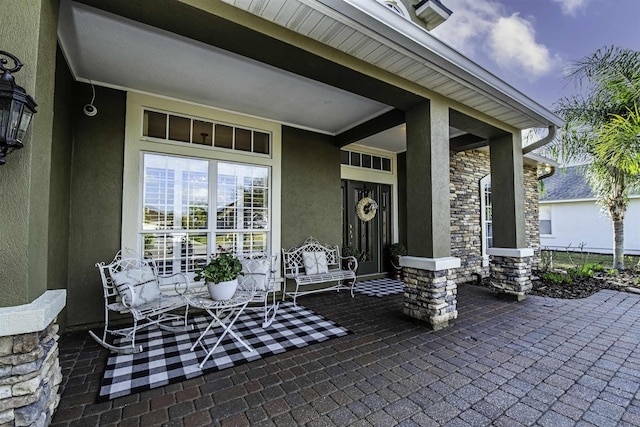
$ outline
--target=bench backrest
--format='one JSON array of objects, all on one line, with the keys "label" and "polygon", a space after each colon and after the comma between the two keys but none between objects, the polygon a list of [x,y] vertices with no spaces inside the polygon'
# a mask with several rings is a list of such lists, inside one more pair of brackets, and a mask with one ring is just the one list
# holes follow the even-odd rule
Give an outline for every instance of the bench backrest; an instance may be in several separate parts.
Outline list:
[{"label": "bench backrest", "polygon": [[158,299],[161,295],[159,286],[157,269],[153,258],[149,257],[141,257],[135,252],[128,250],[124,250],[118,252],[113,260],[109,264],[99,263],[95,265],[99,268],[102,281],[105,298],[120,296],[124,304],[128,307],[135,307]]},{"label": "bench backrest", "polygon": [[284,270],[285,276],[293,275],[297,272],[304,275],[305,269],[303,255],[304,252],[322,252],[325,254],[327,261],[327,265],[330,269],[333,266],[339,266],[340,261],[339,254],[339,246],[328,246],[320,244],[315,238],[309,236],[300,247],[294,248],[288,250],[282,249]]}]

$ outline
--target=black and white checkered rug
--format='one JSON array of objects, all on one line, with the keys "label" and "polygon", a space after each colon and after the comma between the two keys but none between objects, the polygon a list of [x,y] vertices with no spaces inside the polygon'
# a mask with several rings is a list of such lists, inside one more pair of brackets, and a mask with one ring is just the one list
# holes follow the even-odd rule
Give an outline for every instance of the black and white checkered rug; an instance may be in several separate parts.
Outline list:
[{"label": "black and white checkered rug", "polygon": [[[351,333],[350,331],[314,312],[299,305],[295,307],[292,303],[281,303],[275,319],[269,328],[263,329],[259,312],[247,311],[240,316],[234,326],[234,330],[257,351],[250,353],[228,334],[202,369],[197,366],[205,356],[205,351],[199,346],[192,352],[190,348],[210,321],[202,313],[193,317],[194,330],[175,334],[155,327],[138,333],[137,343],[142,344],[144,351],[134,355],[110,354],[101,384],[97,402],[101,402],[196,377],[204,374],[249,362],[261,358],[299,348]],[[205,344],[209,349],[213,346],[221,329],[215,327],[205,338]]]},{"label": "black and white checkered rug", "polygon": [[404,282],[388,278],[383,278],[381,279],[376,279],[360,282],[356,282],[354,290],[356,292],[364,295],[371,296],[382,297],[395,294],[402,293],[404,289]]}]

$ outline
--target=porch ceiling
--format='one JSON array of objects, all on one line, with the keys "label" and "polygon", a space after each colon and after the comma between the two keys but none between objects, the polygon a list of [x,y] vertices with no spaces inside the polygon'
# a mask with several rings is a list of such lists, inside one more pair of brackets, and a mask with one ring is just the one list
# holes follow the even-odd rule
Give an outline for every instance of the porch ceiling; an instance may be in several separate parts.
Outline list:
[{"label": "porch ceiling", "polygon": [[[331,135],[338,135],[394,108],[405,111],[425,101],[424,97],[284,42],[243,23],[250,14],[278,26],[346,53],[383,70],[392,73],[520,129],[562,123],[556,116],[437,40],[416,25],[388,11],[373,0],[213,0],[201,4],[215,12],[211,13],[193,5],[200,4],[197,0],[109,0],[62,0],[58,33],[60,44],[75,79],[109,87],[149,93],[244,113]],[[403,126],[363,139],[360,144],[396,152],[403,151],[405,146]],[[451,136],[474,131],[457,122],[452,116]]]},{"label": "porch ceiling", "polygon": [[233,53],[213,46],[72,1],[62,0],[58,33],[62,49],[75,79],[115,88],[151,93],[257,116],[328,134],[334,135],[355,125],[390,110],[391,106]]}]

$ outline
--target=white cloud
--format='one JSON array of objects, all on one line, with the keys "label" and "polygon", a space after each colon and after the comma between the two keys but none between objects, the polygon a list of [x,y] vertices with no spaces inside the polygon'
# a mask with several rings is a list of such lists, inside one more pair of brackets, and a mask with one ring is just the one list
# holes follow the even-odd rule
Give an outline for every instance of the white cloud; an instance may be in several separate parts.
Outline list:
[{"label": "white cloud", "polygon": [[577,11],[585,6],[588,0],[553,0],[554,2],[559,3],[562,11],[566,15],[575,15]]},{"label": "white cloud", "polygon": [[[536,41],[534,22],[515,13],[509,13],[503,4],[494,0],[447,0],[445,5],[453,11],[451,18],[431,32],[434,35],[469,57],[479,59],[481,55],[485,55],[503,70],[517,73],[528,80],[533,80],[551,72],[558,62],[545,45]],[[576,2],[584,0],[563,0],[567,3],[571,1]]]},{"label": "white cloud", "polygon": [[508,70],[527,73],[533,77],[540,77],[551,71],[553,63],[549,50],[543,45],[536,42],[535,37],[535,31],[532,24],[517,14],[513,14],[509,17],[501,17],[491,28],[487,38],[487,47],[491,56],[501,68]]}]

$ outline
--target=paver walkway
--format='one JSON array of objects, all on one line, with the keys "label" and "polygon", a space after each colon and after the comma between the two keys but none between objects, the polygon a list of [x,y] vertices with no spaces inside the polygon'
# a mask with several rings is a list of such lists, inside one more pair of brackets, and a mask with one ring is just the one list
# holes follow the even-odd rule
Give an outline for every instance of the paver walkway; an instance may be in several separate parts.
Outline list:
[{"label": "paver walkway", "polygon": [[552,426],[640,426],[640,295],[605,290],[586,299],[570,300],[530,297],[519,303],[503,300],[487,289],[471,285],[461,285],[458,300],[459,317],[449,328],[434,332],[403,317],[401,295],[379,298],[358,295],[353,299],[346,293],[328,293],[300,298],[300,303],[351,329],[354,334],[165,387],[93,405],[107,353],[84,333],[64,336],[60,343],[64,395],[53,421],[53,426],[118,426],[277,425],[342,426],[346,425],[403,426],[533,425]]}]

